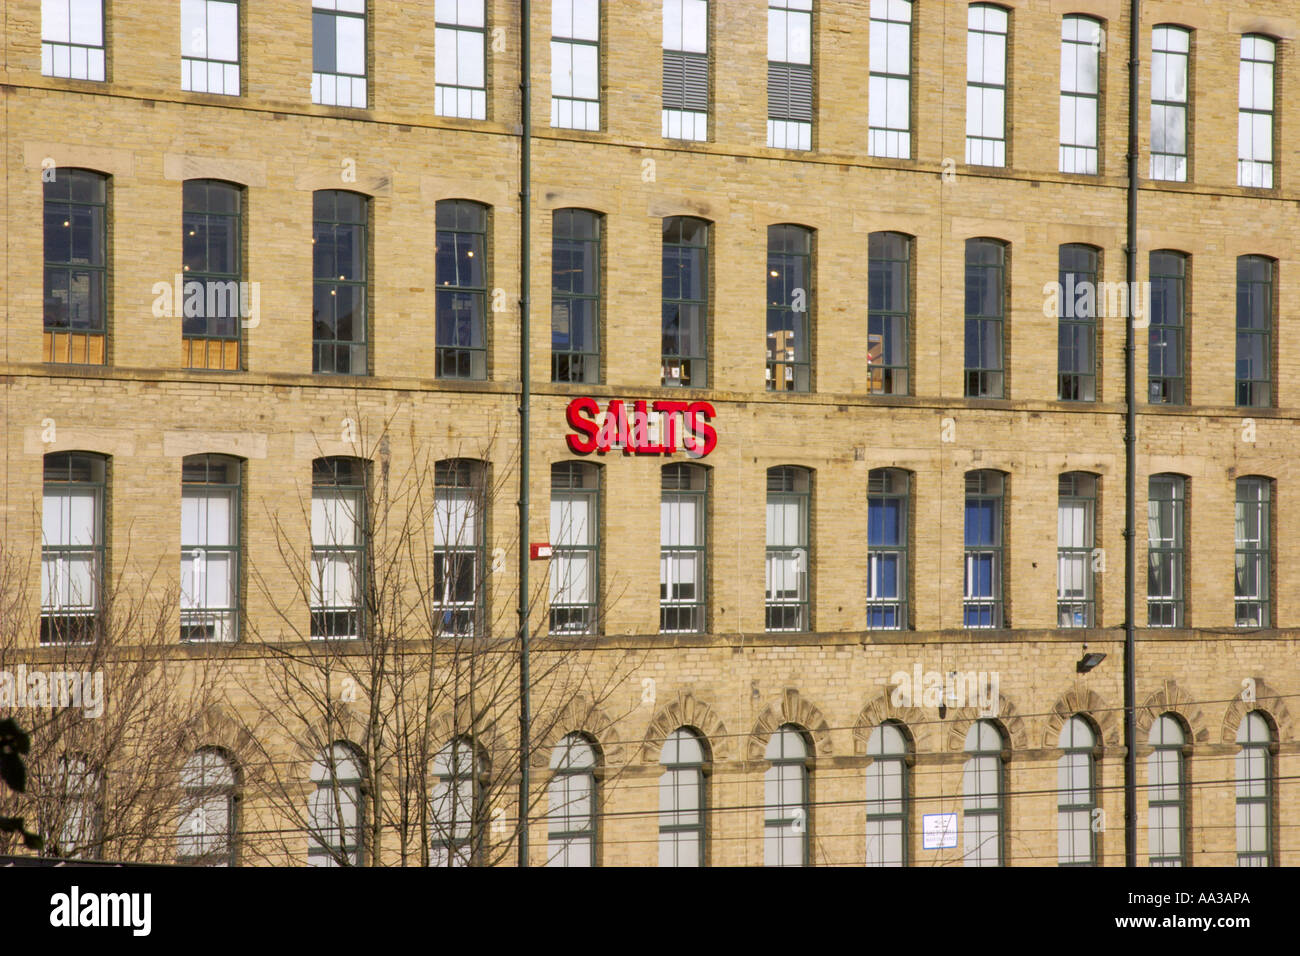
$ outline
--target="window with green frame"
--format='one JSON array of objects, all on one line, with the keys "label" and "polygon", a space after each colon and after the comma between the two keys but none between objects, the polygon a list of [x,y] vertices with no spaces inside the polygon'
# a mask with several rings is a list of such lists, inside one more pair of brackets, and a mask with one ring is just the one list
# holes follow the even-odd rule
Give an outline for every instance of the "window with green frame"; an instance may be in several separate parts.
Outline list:
[{"label": "window with green frame", "polygon": [[44,253],[43,360],[52,362],[103,365],[106,359],[107,272],[108,251],[107,176],[88,170],[58,167],[50,171],[54,178],[44,182]]},{"label": "window with green frame", "polygon": [[45,455],[41,541],[41,612],[39,641],[43,645],[88,643],[95,640],[100,632],[104,573],[107,458],[86,452],[58,452]]},{"label": "window with green frame", "polygon": [[595,383],[600,382],[600,314],[602,216],[598,213],[582,209],[556,209],[553,214],[552,259],[552,382]]},{"label": "window with green frame", "polygon": [[969,397],[1004,398],[1005,271],[1006,247],[1001,241],[990,239],[968,239],[965,246],[965,395]]},{"label": "window with green frame", "polygon": [[1096,545],[1096,509],[1098,480],[1096,476],[1078,471],[1059,476],[1058,484],[1058,627],[1096,627],[1096,581],[1093,565],[1093,555]]},{"label": "window with green frame", "polygon": [[590,463],[568,461],[553,463],[551,470],[551,542],[549,618],[549,629],[551,634],[592,634],[598,631],[600,553],[599,548],[601,467]]},{"label": "window with green frame", "polygon": [[766,577],[765,600],[766,630],[771,631],[810,631],[810,512],[812,477],[809,469],[793,466],[779,466],[767,470],[766,535]]},{"label": "window with green frame", "polygon": [[1237,865],[1243,867],[1265,867],[1274,865],[1272,841],[1274,784],[1273,757],[1273,738],[1269,722],[1260,711],[1252,711],[1242,719],[1235,740],[1241,748],[1236,756],[1236,807]]},{"label": "window with green frame", "polygon": [[1153,867],[1180,867],[1186,865],[1186,761],[1184,750],[1186,739],[1182,724],[1174,717],[1165,713],[1151,725],[1148,742],[1153,748],[1148,757],[1148,829],[1149,865]]},{"label": "window with green frame", "polygon": [[313,373],[366,375],[368,371],[367,350],[368,294],[368,198],[361,194],[339,190],[318,190],[313,195],[314,219],[313,253],[314,271],[313,294]]},{"label": "window with green frame", "polygon": [[1274,260],[1260,256],[1240,256],[1237,261],[1236,405],[1240,407],[1271,407],[1275,404],[1272,383],[1274,315]]},{"label": "window with green frame", "polygon": [[708,383],[707,367],[709,239],[709,223],[689,216],[663,219],[662,261],[662,384],[666,386],[705,387]]},{"label": "window with green frame", "polygon": [[1064,244],[1058,250],[1060,288],[1058,326],[1058,400],[1094,402],[1097,397],[1097,283],[1100,257],[1097,249],[1082,244]]},{"label": "window with green frame", "polygon": [[486,759],[481,753],[477,755],[470,737],[461,736],[450,742],[438,752],[433,762],[434,786],[431,803],[431,844],[430,865],[437,867],[465,867],[473,864],[480,851],[484,832],[486,799],[481,780],[486,771]]},{"label": "window with green frame", "polygon": [[1186,627],[1186,521],[1187,477],[1173,474],[1152,475],[1149,481],[1148,514],[1148,627]]},{"label": "window with green frame", "polygon": [[910,473],[897,469],[872,469],[868,477],[868,520],[867,559],[868,571],[867,624],[869,628],[892,629],[906,629],[910,622],[908,600],[910,569],[908,557],[910,510]]},{"label": "window with green frame", "polygon": [[1149,276],[1151,288],[1149,344],[1148,348],[1149,404],[1183,405],[1187,401],[1186,364],[1186,301],[1188,256],[1180,252],[1160,249],[1149,254]]},{"label": "window with green frame", "polygon": [[548,784],[548,851],[547,866],[566,867],[593,867],[597,863],[596,843],[599,812],[596,770],[598,761],[594,743],[583,734],[570,732],[553,750],[550,761],[551,778]]},{"label": "window with green frame", "polygon": [[364,632],[364,594],[366,575],[366,513],[365,462],[343,456],[314,459],[312,466],[313,481],[311,523],[312,556],[311,573],[311,639],[318,640],[360,638]]},{"label": "window with green frame", "polygon": [[238,639],[238,609],[240,593],[241,499],[241,463],[239,459],[221,455],[200,454],[186,457],[182,464],[181,571],[180,618],[181,640],[187,642],[232,642]]},{"label": "window with green frame", "polygon": [[909,770],[908,765],[909,741],[902,724],[890,719],[873,728],[867,743],[867,755],[872,759],[866,771],[866,866],[901,867],[909,864]]},{"label": "window with green frame", "polygon": [[435,464],[435,485],[433,577],[433,598],[439,609],[439,636],[473,637],[480,632],[482,613],[485,605],[484,548],[484,515],[486,468],[483,462],[466,459],[448,459]]},{"label": "window with green frame", "polygon": [[703,867],[706,862],[706,807],[705,772],[706,756],[702,737],[691,728],[679,727],[665,740],[659,759],[664,772],[660,775],[659,849],[659,866],[664,867]]},{"label": "window with green frame", "polygon": [[766,390],[808,392],[811,386],[811,366],[810,317],[812,305],[812,230],[797,225],[781,224],[768,227],[767,295]]},{"label": "window with green frame", "polygon": [[707,605],[706,582],[707,543],[706,538],[709,476],[706,467],[683,463],[662,466],[661,478],[660,631],[666,633],[682,632],[693,633],[705,630]]},{"label": "window with green frame", "polygon": [[764,776],[764,866],[808,866],[810,859],[810,781],[809,764],[810,750],[804,731],[795,725],[787,724],[780,727],[770,738],[765,751],[769,766]]},{"label": "window with green frame", "polygon": [[241,339],[242,319],[248,308],[243,281],[243,189],[235,184],[213,180],[188,180],[183,185],[183,272],[185,280],[184,316],[182,322],[182,365],[187,368],[233,371],[242,369]]},{"label": "window with green frame", "polygon": [[963,768],[963,793],[965,834],[963,861],[965,866],[995,867],[1004,865],[1005,768],[1003,760],[1004,736],[996,724],[988,720],[979,720],[973,724],[966,735],[964,749],[968,755]]},{"label": "window with green frame", "polygon": [[890,232],[874,232],[868,236],[868,300],[867,359],[868,391],[872,394],[905,395],[909,393],[909,328],[912,321],[911,298],[911,262],[912,238],[903,234]]},{"label": "window with green frame", "polygon": [[1076,714],[1067,721],[1058,738],[1058,746],[1063,752],[1057,761],[1058,779],[1058,863],[1062,866],[1091,866],[1097,863],[1096,832],[1093,825],[1097,801],[1096,792],[1096,736],[1089,722]]},{"label": "window with green frame", "polygon": [[1237,627],[1271,627],[1272,559],[1271,529],[1272,479],[1259,476],[1248,476],[1237,479],[1235,510],[1235,618]]},{"label": "window with green frame", "polygon": [[488,271],[487,256],[487,236],[488,214],[486,205],[466,200],[440,200],[436,205],[435,280],[435,366],[437,378],[482,380],[486,378],[486,324]]},{"label": "window with green frame", "polygon": [[350,743],[337,740],[329,749],[318,756],[311,768],[310,779],[315,789],[309,794],[307,866],[334,867],[363,865],[365,860],[366,804],[363,770],[364,761],[360,751]]}]

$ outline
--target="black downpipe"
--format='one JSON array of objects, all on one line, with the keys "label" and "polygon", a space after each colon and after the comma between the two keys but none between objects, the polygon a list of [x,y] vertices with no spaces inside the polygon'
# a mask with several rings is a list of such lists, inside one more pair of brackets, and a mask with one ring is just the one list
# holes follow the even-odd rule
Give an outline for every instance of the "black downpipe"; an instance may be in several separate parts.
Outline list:
[{"label": "black downpipe", "polygon": [[1139,145],[1138,126],[1140,61],[1140,0],[1130,0],[1129,114],[1128,119],[1128,164],[1126,266],[1128,284],[1125,350],[1126,412],[1125,433],[1125,469],[1126,481],[1124,695],[1125,775],[1125,866],[1137,866],[1136,747],[1136,665],[1135,602],[1136,540],[1136,479],[1135,302],[1137,291],[1137,234]]},{"label": "black downpipe", "polygon": [[529,853],[529,813],[530,701],[529,538],[530,464],[529,460],[531,387],[530,382],[530,270],[531,182],[531,80],[530,1],[521,0],[520,68],[521,118],[520,163],[520,395],[519,409],[520,427],[519,445],[518,620],[520,651],[519,671],[520,675],[519,700],[520,715],[518,819],[518,866],[527,868]]}]

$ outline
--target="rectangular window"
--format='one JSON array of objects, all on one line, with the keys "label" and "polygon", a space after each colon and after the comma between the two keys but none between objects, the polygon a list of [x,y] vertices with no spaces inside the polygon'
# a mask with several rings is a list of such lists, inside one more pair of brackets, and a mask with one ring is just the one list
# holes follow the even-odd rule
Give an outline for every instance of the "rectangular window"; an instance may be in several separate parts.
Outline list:
[{"label": "rectangular window", "polygon": [[1059,164],[1061,172],[1094,175],[1098,174],[1098,126],[1100,95],[1099,85],[1102,26],[1098,21],[1086,17],[1066,16],[1062,22]]},{"label": "rectangular window", "polygon": [[1271,544],[1270,535],[1271,481],[1263,478],[1243,478],[1237,480],[1235,512],[1235,618],[1237,627],[1271,627]]},{"label": "rectangular window", "polygon": [[770,390],[809,392],[811,374],[810,349],[811,269],[812,231],[796,225],[768,226],[768,267],[767,284],[766,389]]},{"label": "rectangular window", "polygon": [[312,103],[364,109],[367,105],[366,0],[313,0],[313,69],[311,89]]},{"label": "rectangular window", "polygon": [[440,636],[472,637],[477,632],[476,624],[485,599],[482,568],[484,558],[483,499],[483,471],[481,463],[456,459],[436,462],[435,472],[434,545],[434,577],[433,598],[440,610]]},{"label": "rectangular window", "polygon": [[870,14],[870,33],[868,111],[868,152],[871,156],[907,159],[911,157],[911,108],[912,0],[872,0]]},{"label": "rectangular window", "polygon": [[597,131],[600,127],[600,0],[552,0],[551,74],[552,91],[551,108],[551,127]]},{"label": "rectangular window", "polygon": [[435,0],[435,115],[480,120],[486,119],[486,29],[484,0]]},{"label": "rectangular window", "polygon": [[1186,478],[1174,475],[1155,475],[1149,481],[1148,514],[1148,627],[1186,627],[1185,583],[1186,577],[1185,532],[1186,526]]},{"label": "rectangular window", "polygon": [[1239,93],[1239,140],[1238,185],[1257,188],[1273,188],[1274,80],[1276,41],[1262,36],[1242,36]]},{"label": "rectangular window", "polygon": [[551,466],[550,540],[553,550],[550,566],[549,631],[554,634],[596,634],[599,586],[600,471],[597,466],[579,462],[561,462]]},{"label": "rectangular window", "polygon": [[42,58],[42,75],[55,77],[99,81],[105,80],[105,64],[104,7],[103,0],[41,0]]},{"label": "rectangular window", "polygon": [[1004,480],[1001,474],[988,471],[967,473],[966,480],[964,549],[965,561],[963,611],[963,626],[970,628],[1003,628],[1003,503]]},{"label": "rectangular window", "polygon": [[248,284],[243,281],[242,218],[242,189],[232,184],[213,180],[189,180],[183,184],[183,267],[186,294],[182,333],[182,366],[188,368],[235,371],[242,367],[241,344],[242,319],[249,310]]},{"label": "rectangular window", "polygon": [[869,234],[868,249],[868,389],[871,394],[909,394],[909,327],[911,323],[910,294],[911,263],[910,258],[912,243],[910,237],[897,233],[878,232]]},{"label": "rectangular window", "polygon": [[966,139],[966,164],[1002,167],[1006,166],[1006,120],[1008,11],[998,7],[976,4],[968,8]]},{"label": "rectangular window", "polygon": [[1157,25],[1152,32],[1151,155],[1150,179],[1186,182],[1189,150],[1188,96],[1190,32],[1182,28]]},{"label": "rectangular window", "polygon": [[702,632],[706,626],[706,524],[708,472],[700,466],[676,464],[662,467],[661,483],[660,632]]},{"label": "rectangular window", "polygon": [[436,378],[486,379],[486,315],[487,269],[486,253],[487,207],[466,200],[443,200],[436,203],[435,290]]},{"label": "rectangular window", "polygon": [[237,639],[237,612],[239,592],[240,461],[212,454],[186,457],[182,467],[181,558],[181,639],[188,642],[233,641]]},{"label": "rectangular window", "polygon": [[41,542],[41,601],[40,644],[87,643],[94,640],[98,631],[104,558],[106,461],[98,456],[66,452],[45,455]]},{"label": "rectangular window", "polygon": [[1274,310],[1273,305],[1274,275],[1273,260],[1258,256],[1240,256],[1237,261],[1236,383],[1236,405],[1240,407],[1272,407],[1274,403],[1271,380]]},{"label": "rectangular window", "polygon": [[1005,303],[1005,247],[993,240],[973,239],[965,243],[965,395],[969,397],[1002,398],[1004,394],[1003,349]]},{"label": "rectangular window", "polygon": [[708,0],[663,0],[663,83],[662,134],[664,138],[704,141],[708,135],[709,81],[708,42]]},{"label": "rectangular window", "polygon": [[102,365],[106,362],[107,178],[87,170],[62,168],[51,170],[55,178],[44,182],[44,281],[43,360],[49,362]]},{"label": "rectangular window", "polygon": [[239,7],[237,0],[181,0],[181,43],[182,55],[181,90],[238,96],[240,92]]},{"label": "rectangular window", "polygon": [[766,631],[810,631],[809,596],[809,570],[811,566],[809,525],[811,478],[806,468],[778,467],[767,471],[766,538],[766,582],[765,595]]},{"label": "rectangular window", "polygon": [[1060,286],[1058,328],[1058,398],[1063,401],[1096,401],[1096,383],[1098,266],[1099,258],[1098,251],[1092,247],[1068,243],[1059,248],[1059,282]]},{"label": "rectangular window", "polygon": [[708,384],[706,338],[708,327],[708,254],[709,223],[686,216],[663,220],[662,274],[662,385],[703,388]]},{"label": "rectangular window", "polygon": [[1151,323],[1149,333],[1149,403],[1181,405],[1186,403],[1186,279],[1187,257],[1176,251],[1151,252],[1149,259]]},{"label": "rectangular window", "polygon": [[1095,582],[1093,568],[1093,552],[1095,545],[1095,513],[1097,490],[1095,476],[1079,473],[1069,473],[1059,477],[1058,513],[1058,627],[1096,627],[1095,608]]},{"label": "rectangular window", "polygon": [[600,327],[601,215],[581,209],[558,209],[553,215],[552,254],[552,381],[594,383],[600,381]]},{"label": "rectangular window", "polygon": [[367,241],[368,202],[365,196],[345,191],[321,190],[314,193],[313,266],[314,270],[313,333],[313,373],[367,374],[367,302],[368,298]]},{"label": "rectangular window", "polygon": [[909,576],[908,559],[909,479],[907,472],[891,469],[876,469],[869,472],[868,491],[868,590],[867,627],[884,629],[906,629],[909,622],[907,584]]},{"label": "rectangular window", "polygon": [[804,150],[811,149],[813,109],[812,32],[812,0],[769,0],[768,23],[768,106],[767,143],[769,147]]},{"label": "rectangular window", "polygon": [[311,523],[312,556],[311,577],[311,639],[357,639],[362,633],[362,584],[364,580],[365,534],[365,496],[363,463],[351,458],[324,458],[314,460]]}]

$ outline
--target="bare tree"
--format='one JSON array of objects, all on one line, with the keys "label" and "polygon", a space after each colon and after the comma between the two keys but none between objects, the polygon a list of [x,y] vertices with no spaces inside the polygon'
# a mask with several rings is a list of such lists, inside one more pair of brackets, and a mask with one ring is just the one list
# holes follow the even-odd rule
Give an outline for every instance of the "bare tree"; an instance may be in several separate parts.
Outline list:
[{"label": "bare tree", "polygon": [[[310,862],[326,865],[490,865],[511,859],[523,820],[537,817],[547,792],[534,787],[523,815],[518,806],[521,637],[516,617],[517,586],[493,587],[513,546],[528,547],[511,534],[491,534],[492,506],[514,492],[513,460],[493,464],[494,435],[466,454],[437,460],[409,434],[398,460],[390,417],[373,437],[357,436],[354,455],[316,458],[310,494],[304,489],[292,509],[266,509],[275,539],[275,566],[249,568],[253,588],[273,610],[260,622],[248,614],[249,630],[264,667],[243,677],[247,737],[256,754],[247,769],[247,791],[264,804],[266,819],[257,844],[245,842],[246,856],[280,862],[300,860],[305,844]],[[544,573],[529,592],[532,720],[528,760],[545,768],[551,743],[566,731],[600,731],[617,719],[605,711],[635,666],[629,656],[597,669],[592,652],[602,621],[591,615],[581,634],[551,635],[546,609],[549,587]]]}]

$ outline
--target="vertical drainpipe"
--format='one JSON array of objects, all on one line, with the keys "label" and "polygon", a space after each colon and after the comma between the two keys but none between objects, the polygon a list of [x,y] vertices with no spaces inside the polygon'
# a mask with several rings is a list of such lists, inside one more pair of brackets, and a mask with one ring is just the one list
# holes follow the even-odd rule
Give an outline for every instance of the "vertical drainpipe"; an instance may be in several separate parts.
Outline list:
[{"label": "vertical drainpipe", "polygon": [[529,813],[530,784],[529,775],[530,741],[529,529],[530,355],[531,97],[531,80],[530,1],[521,0],[520,63],[521,124],[520,137],[520,344],[519,456],[518,603],[520,698],[518,866],[527,868],[529,851]]},{"label": "vertical drainpipe", "polygon": [[1124,692],[1125,778],[1125,866],[1137,866],[1136,747],[1135,573],[1136,567],[1136,507],[1135,484],[1136,450],[1135,333],[1134,327],[1137,281],[1138,127],[1140,52],[1140,0],[1130,0],[1130,22],[1128,156],[1126,267],[1128,284],[1125,349],[1126,414],[1125,427],[1125,506],[1126,510]]}]

